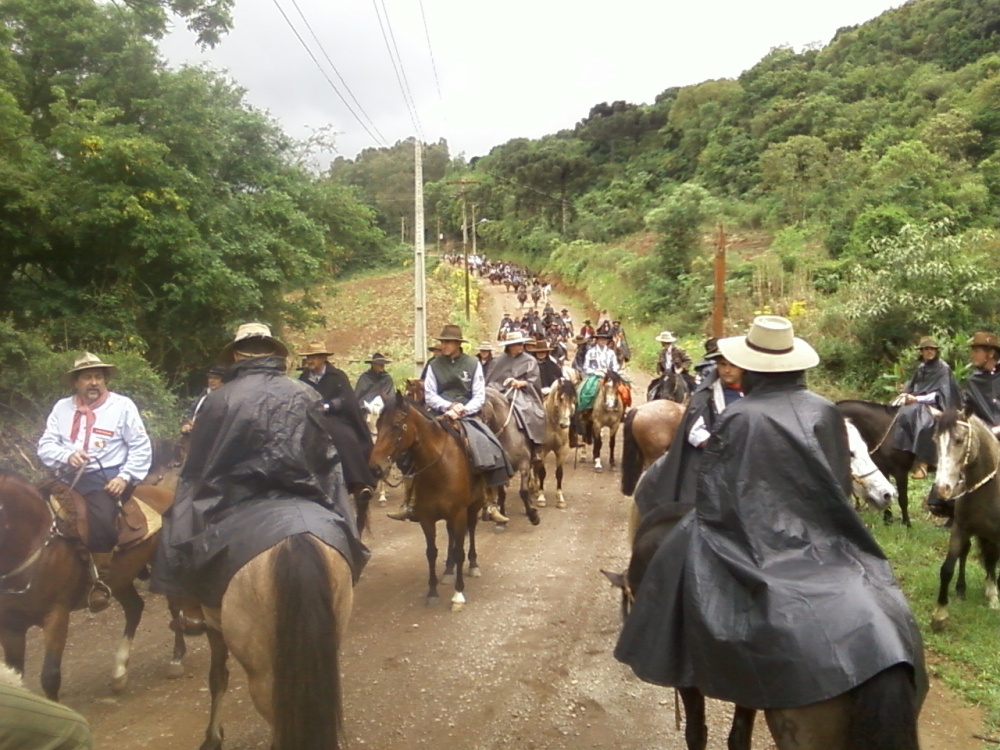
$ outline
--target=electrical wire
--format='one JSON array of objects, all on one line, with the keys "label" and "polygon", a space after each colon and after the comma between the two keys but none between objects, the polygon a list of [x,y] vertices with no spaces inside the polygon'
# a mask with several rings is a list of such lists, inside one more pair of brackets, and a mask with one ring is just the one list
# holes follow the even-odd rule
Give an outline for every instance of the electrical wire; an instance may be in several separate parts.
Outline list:
[{"label": "electrical wire", "polygon": [[439,95],[439,99],[443,99],[434,55],[432,47],[426,18],[424,10],[423,0],[418,0],[429,53],[437,91]]},{"label": "electrical wire", "polygon": [[351,114],[374,141],[378,145],[382,145],[384,138],[380,141],[357,114],[326,72],[317,58],[305,41],[281,6],[278,0],[272,0],[289,27],[330,86],[340,99]]},{"label": "electrical wire", "polygon": [[[384,25],[378,6],[378,0],[372,0],[376,13],[386,48],[391,60],[400,90],[409,113],[411,121],[418,136],[423,140],[422,130],[415,106],[408,95],[409,88],[408,83],[404,83],[405,79],[405,71],[401,77],[402,62],[400,58],[398,66],[392,50],[395,45],[394,35],[391,47],[389,38],[392,33],[387,11],[383,1],[382,6],[386,16]],[[390,32],[388,36],[386,32],[386,26],[389,26]],[[398,56],[398,47],[396,52]]]},{"label": "electrical wire", "polygon": [[385,145],[388,146],[389,142],[378,129],[373,121],[364,109],[335,65],[315,31],[296,0],[290,0],[325,58],[358,109],[368,122]]}]

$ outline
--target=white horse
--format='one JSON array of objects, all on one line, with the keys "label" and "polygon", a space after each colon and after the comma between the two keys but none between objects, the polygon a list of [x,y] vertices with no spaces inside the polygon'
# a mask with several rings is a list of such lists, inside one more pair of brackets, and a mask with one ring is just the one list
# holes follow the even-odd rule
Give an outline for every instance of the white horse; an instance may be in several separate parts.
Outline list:
[{"label": "white horse", "polygon": [[871,456],[867,445],[860,433],[850,419],[845,419],[851,459],[852,489],[855,496],[879,510],[887,508],[897,496],[897,491],[877,467]]},{"label": "white horse", "polygon": [[[377,423],[379,418],[383,411],[385,405],[381,395],[377,395],[368,401],[362,401],[361,406],[362,410],[365,414],[367,426],[374,441],[377,437]],[[378,504],[381,508],[387,506],[387,499],[384,481],[378,480],[376,487],[376,492]]]}]

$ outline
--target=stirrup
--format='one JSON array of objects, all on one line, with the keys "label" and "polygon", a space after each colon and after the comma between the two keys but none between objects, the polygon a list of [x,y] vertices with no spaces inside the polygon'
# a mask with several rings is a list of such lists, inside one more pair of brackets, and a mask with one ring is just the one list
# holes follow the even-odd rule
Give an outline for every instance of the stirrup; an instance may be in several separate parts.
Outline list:
[{"label": "stirrup", "polygon": [[170,629],[188,636],[198,636],[204,634],[207,629],[206,623],[204,619],[187,617],[182,611],[170,622]]},{"label": "stirrup", "polygon": [[412,507],[408,505],[404,505],[403,507],[395,511],[386,513],[387,517],[393,520],[406,521],[417,521]]},{"label": "stirrup", "polygon": [[498,505],[492,504],[487,507],[486,511],[492,521],[499,523],[507,523],[510,519],[503,515],[500,511]]},{"label": "stirrup", "polygon": [[88,595],[88,608],[91,613],[96,614],[102,612],[110,606],[112,593],[108,585],[102,580],[98,578],[94,582]]}]

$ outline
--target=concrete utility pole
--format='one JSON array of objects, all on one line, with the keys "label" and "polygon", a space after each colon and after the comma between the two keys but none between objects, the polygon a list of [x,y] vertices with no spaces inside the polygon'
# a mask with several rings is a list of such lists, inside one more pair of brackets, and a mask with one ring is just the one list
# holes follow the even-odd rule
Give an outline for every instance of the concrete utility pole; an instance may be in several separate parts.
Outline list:
[{"label": "concrete utility pole", "polygon": [[427,346],[426,315],[425,256],[422,151],[422,145],[418,137],[415,143],[415,178],[414,261],[414,361],[416,378],[421,375],[426,360]]},{"label": "concrete utility pole", "polygon": [[722,222],[717,225],[717,241],[715,257],[715,274],[713,324],[713,337],[721,338],[724,334],[725,297],[726,257],[726,236]]},{"label": "concrete utility pole", "polygon": [[[468,237],[467,198],[464,186],[459,195],[462,200],[462,223],[463,245],[463,252],[465,272],[465,311],[466,319],[471,321],[470,282],[470,278],[468,262]],[[479,180],[458,180],[454,181],[449,181],[448,184],[466,185],[479,184]],[[475,231],[473,227],[473,241],[475,244]]]}]

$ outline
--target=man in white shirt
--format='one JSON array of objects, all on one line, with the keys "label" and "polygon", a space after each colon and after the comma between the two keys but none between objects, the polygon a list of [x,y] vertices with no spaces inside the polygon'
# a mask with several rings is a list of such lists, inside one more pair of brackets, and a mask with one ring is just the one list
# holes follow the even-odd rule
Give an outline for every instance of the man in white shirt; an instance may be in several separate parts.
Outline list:
[{"label": "man in white shirt", "polygon": [[117,538],[116,520],[120,511],[119,500],[130,484],[141,482],[149,472],[152,454],[150,441],[136,406],[128,397],[108,391],[108,383],[118,370],[115,366],[104,362],[96,355],[87,352],[77,357],[72,369],[64,375],[64,383],[75,389],[76,394],[58,401],[49,415],[44,433],[38,442],[37,453],[42,462],[65,477],[68,473],[79,474],[73,487],[86,499],[89,533],[87,542],[98,576],[88,597],[88,604],[92,612],[100,612],[110,604],[110,592],[106,580]]}]

